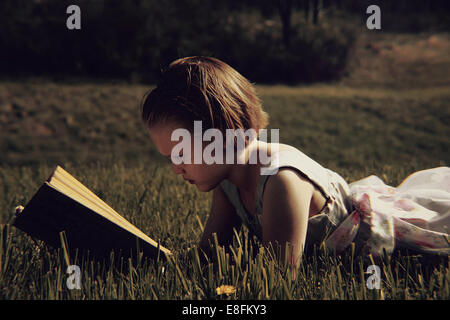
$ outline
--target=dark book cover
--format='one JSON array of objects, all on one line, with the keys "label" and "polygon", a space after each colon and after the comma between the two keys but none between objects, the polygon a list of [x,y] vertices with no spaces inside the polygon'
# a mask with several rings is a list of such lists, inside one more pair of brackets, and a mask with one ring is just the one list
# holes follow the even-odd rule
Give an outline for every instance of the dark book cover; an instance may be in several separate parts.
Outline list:
[{"label": "dark book cover", "polygon": [[61,247],[60,232],[64,231],[71,256],[78,248],[78,253],[89,252],[90,256],[108,258],[112,250],[124,256],[136,257],[138,250],[146,257],[154,259],[158,257],[165,258],[165,254],[158,247],[151,244],[141,238],[57,190],[45,182],[20,213],[16,217],[13,223],[14,226],[28,234],[32,237],[41,240],[52,247],[57,248]]}]

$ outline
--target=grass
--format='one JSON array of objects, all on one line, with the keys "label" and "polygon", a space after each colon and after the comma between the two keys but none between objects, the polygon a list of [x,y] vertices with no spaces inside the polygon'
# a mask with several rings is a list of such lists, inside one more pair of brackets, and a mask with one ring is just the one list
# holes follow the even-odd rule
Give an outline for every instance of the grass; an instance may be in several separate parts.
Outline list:
[{"label": "grass", "polygon": [[[3,81],[0,86],[0,163],[0,299],[358,299],[449,299],[450,270],[447,257],[431,257],[401,253],[375,262],[381,269],[381,290],[369,290],[366,285],[369,275],[365,273],[369,265],[373,264],[369,257],[355,256],[350,250],[337,257],[322,250],[306,255],[296,278],[291,279],[289,270],[250,239],[245,228],[240,230],[231,249],[226,251],[213,243],[211,249],[212,259],[205,264],[200,264],[201,256],[196,249],[210,206],[210,195],[201,193],[172,173],[151,144],[140,121],[139,101],[149,87],[119,83],[57,83],[35,79],[23,81]],[[270,128],[280,128],[280,142],[294,145],[323,165],[338,172],[349,182],[374,174],[395,187],[409,174],[417,170],[449,164],[450,109],[448,105],[450,86],[438,76],[432,84],[423,73],[421,79],[414,78],[414,84],[421,82],[429,85],[394,86],[375,77],[370,86],[359,85],[364,74],[360,72],[341,83],[298,87],[258,85],[257,89],[270,116]],[[100,197],[144,232],[177,253],[173,260],[157,263],[142,261],[133,265],[128,260],[120,264],[100,263],[81,258],[71,262],[81,266],[82,290],[68,290],[66,269],[68,264],[63,252],[42,248],[38,250],[26,235],[8,225],[14,207],[27,202],[57,164],[61,165]],[[216,289],[222,285],[233,285],[235,293],[218,294]],[[400,50],[412,50],[408,36],[405,47],[396,39]],[[440,37],[426,40],[441,49]],[[388,50],[384,42],[380,42],[379,51]],[[388,78],[381,72],[377,76]]]},{"label": "grass", "polygon": [[[6,225],[14,207],[27,202],[51,171],[56,159],[70,172],[114,208],[147,234],[179,253],[194,248],[188,256],[177,255],[174,261],[157,264],[145,264],[129,267],[127,260],[122,267],[130,269],[124,275],[118,266],[78,260],[82,271],[82,290],[68,290],[65,285],[67,264],[63,254],[43,249],[38,253],[28,238],[19,231],[3,227],[0,257],[0,298],[5,299],[379,299],[448,299],[450,274],[446,258],[430,265],[427,258],[416,256],[401,256],[389,261],[382,261],[382,290],[370,290],[365,286],[368,275],[364,273],[371,262],[365,257],[352,257],[350,252],[336,258],[321,251],[304,260],[297,279],[288,280],[288,270],[264,253],[246,244],[249,240],[243,228],[239,241],[228,254],[213,245],[213,261],[201,266],[195,249],[209,210],[210,198],[171,173],[169,166],[163,166],[151,146],[139,121],[137,105],[141,94],[147,89],[143,86],[89,85],[22,84],[12,82],[3,84],[3,92],[23,92],[23,97],[12,95],[12,104],[23,106],[22,117],[8,111],[1,114],[15,119],[1,129],[10,133],[1,140],[17,143],[19,150],[3,153],[0,171],[0,222]],[[403,92],[386,89],[366,90],[321,85],[301,88],[285,87],[257,87],[271,117],[271,127],[280,127],[281,141],[295,145],[326,166],[338,171],[349,182],[373,174],[379,175],[388,183],[395,186],[412,171],[439,165],[448,165],[449,110],[444,107],[450,96],[446,87]],[[44,138],[26,127],[32,123],[45,125],[55,132]],[[217,295],[216,290],[221,285],[234,285],[237,291],[230,295]],[[39,109],[27,102],[39,100],[43,105]],[[28,153],[20,150],[22,144],[33,147]],[[63,121],[72,114],[71,124]],[[252,250],[259,252],[254,259]],[[97,100],[103,95],[107,101]],[[73,102],[69,96],[77,97]]]}]

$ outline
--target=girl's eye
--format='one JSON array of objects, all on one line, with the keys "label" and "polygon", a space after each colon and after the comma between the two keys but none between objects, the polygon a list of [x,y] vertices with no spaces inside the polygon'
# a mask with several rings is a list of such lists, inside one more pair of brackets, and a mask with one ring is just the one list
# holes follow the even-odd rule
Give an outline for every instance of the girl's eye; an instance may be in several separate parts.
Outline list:
[{"label": "girl's eye", "polygon": [[[173,159],[176,160],[178,161],[176,162],[182,161],[183,159],[183,154],[181,154],[177,156],[173,156]],[[172,156],[167,156],[166,158],[169,164],[172,164],[173,163],[172,158]]]}]

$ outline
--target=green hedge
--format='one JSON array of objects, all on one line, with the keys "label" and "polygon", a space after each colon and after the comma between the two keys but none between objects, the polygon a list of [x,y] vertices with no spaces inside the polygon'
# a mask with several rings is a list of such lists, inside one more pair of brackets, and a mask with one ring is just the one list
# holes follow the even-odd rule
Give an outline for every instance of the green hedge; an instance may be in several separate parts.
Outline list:
[{"label": "green hedge", "polygon": [[[328,16],[315,25],[306,21],[296,8],[292,17],[291,45],[288,50],[283,44],[280,19],[275,3],[271,15],[257,7],[231,5],[230,1],[221,2],[193,0],[164,1],[98,0],[94,1],[28,0],[3,0],[0,5],[0,10],[3,16],[0,22],[0,48],[0,69],[3,75],[64,75],[109,78],[120,78],[148,82],[155,82],[160,70],[175,58],[191,55],[209,55],[221,58],[255,82],[305,82],[338,79],[345,67],[347,54],[355,37],[355,28],[342,19],[333,24]],[[66,28],[66,7],[72,3],[81,7],[81,30],[71,31]]]}]

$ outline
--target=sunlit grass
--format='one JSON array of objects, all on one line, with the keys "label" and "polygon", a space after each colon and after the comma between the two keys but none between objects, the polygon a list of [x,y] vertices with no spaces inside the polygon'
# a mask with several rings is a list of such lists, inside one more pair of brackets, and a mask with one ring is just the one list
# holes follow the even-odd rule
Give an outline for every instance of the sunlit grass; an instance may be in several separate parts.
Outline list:
[{"label": "sunlit grass", "polygon": [[[366,284],[369,275],[364,273],[372,262],[369,257],[351,255],[351,250],[338,257],[320,250],[305,257],[295,279],[290,278],[288,269],[249,237],[245,227],[235,239],[234,244],[228,251],[212,242],[209,261],[202,263],[202,254],[196,247],[210,204],[209,196],[200,193],[170,173],[168,168],[146,167],[125,168],[122,164],[104,168],[89,166],[68,169],[76,176],[114,208],[151,236],[176,252],[174,258],[166,261],[133,264],[127,260],[117,263],[101,263],[80,259],[69,263],[80,265],[82,290],[68,290],[66,284],[68,277],[66,270],[68,263],[62,251],[57,252],[44,247],[39,250],[27,236],[12,227],[2,226],[0,253],[0,297],[4,299],[448,299],[450,278],[448,260],[444,258],[433,262],[426,257],[414,256],[401,256],[376,262],[381,268],[382,290],[369,290]],[[23,168],[0,169],[1,176],[11,180],[4,181],[1,202],[2,208],[11,208],[16,204],[25,202],[42,182],[39,176],[49,168]],[[217,289],[224,285],[233,286],[235,291],[229,294],[218,294]],[[404,173],[391,177],[397,181]],[[2,219],[6,223],[8,216],[4,215]]]},{"label": "sunlit grass", "polygon": [[[290,279],[288,270],[257,244],[252,246],[245,228],[239,232],[231,249],[225,250],[212,243],[211,259],[205,263],[196,248],[210,207],[210,195],[198,191],[171,172],[151,145],[139,116],[139,99],[149,87],[141,85],[98,84],[70,84],[5,82],[0,88],[0,144],[4,151],[0,155],[0,222],[2,226],[0,249],[0,299],[449,299],[449,259],[402,255],[376,262],[381,268],[382,290],[367,289],[367,268],[372,262],[369,257],[355,256],[350,251],[339,257],[320,251],[306,255],[295,279]],[[395,90],[387,88],[359,89],[336,85],[315,85],[303,87],[257,86],[265,107],[270,115],[270,128],[280,128],[280,142],[294,145],[323,165],[337,171],[349,182],[374,174],[378,175],[388,184],[396,186],[409,174],[417,170],[449,164],[449,91],[446,87],[409,90]],[[67,263],[63,253],[43,248],[37,251],[33,242],[20,231],[6,226],[16,205],[25,204],[52,171],[57,163],[61,165],[113,208],[154,239],[176,252],[175,258],[166,262],[131,264],[126,260],[122,264],[100,263],[81,259],[70,262],[80,265],[82,277],[82,290],[67,290]],[[222,294],[217,288],[232,286],[235,290]]]}]

